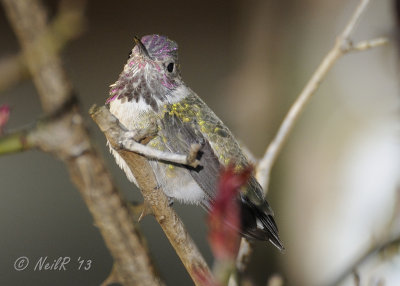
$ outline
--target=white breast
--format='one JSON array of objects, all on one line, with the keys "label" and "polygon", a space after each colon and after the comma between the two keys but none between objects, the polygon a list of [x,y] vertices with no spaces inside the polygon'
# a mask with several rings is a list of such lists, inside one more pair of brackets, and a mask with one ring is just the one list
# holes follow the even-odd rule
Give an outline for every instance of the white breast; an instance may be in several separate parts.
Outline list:
[{"label": "white breast", "polygon": [[[151,159],[150,163],[157,178],[158,184],[163,187],[163,190],[167,196],[174,198],[187,203],[201,203],[204,199],[204,193],[191,176],[187,170],[179,168],[178,174],[173,177],[167,175],[168,164],[164,164]],[[143,129],[154,123],[154,119],[158,116],[151,107],[140,98],[137,103],[135,99],[130,101],[126,100],[115,99],[110,102],[110,111],[128,130]],[[190,90],[183,85],[182,87],[177,87],[168,99],[168,102],[157,102],[160,111],[165,104],[172,104],[181,100],[191,92]],[[128,179],[137,185],[137,182],[129,167],[122,157],[108,143],[110,151],[115,158],[117,164],[125,173]]]}]

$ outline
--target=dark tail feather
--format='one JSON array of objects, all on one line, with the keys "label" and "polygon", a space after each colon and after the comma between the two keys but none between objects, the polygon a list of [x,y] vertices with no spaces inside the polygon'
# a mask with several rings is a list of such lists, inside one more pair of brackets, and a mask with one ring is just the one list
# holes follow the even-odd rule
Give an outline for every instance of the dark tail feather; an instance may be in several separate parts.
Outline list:
[{"label": "dark tail feather", "polygon": [[242,196],[242,198],[240,201],[241,208],[242,228],[242,235],[247,238],[251,239],[255,239],[269,241],[281,251],[284,251],[285,249],[282,242],[279,237],[278,229],[272,214],[268,214],[255,205],[251,202]]}]

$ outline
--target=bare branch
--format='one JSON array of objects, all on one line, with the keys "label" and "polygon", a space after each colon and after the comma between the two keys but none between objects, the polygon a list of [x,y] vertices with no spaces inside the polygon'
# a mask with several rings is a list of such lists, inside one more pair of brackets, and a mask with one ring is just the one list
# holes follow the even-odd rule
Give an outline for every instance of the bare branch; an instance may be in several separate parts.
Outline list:
[{"label": "bare branch", "polygon": [[356,286],[360,286],[361,284],[361,278],[358,272],[356,271],[353,272],[354,281],[354,285]]},{"label": "bare branch", "polygon": [[389,42],[387,38],[377,38],[372,40],[364,41],[360,42],[352,46],[349,51],[365,51],[369,49],[384,45],[388,44]]},{"label": "bare branch", "polygon": [[236,271],[232,272],[232,273],[229,278],[228,285],[229,286],[235,286],[239,285],[238,276],[235,272],[242,273],[244,272],[249,261],[250,257],[252,253],[253,247],[252,243],[245,238],[243,236],[241,239],[240,245],[236,259]]},{"label": "bare branch", "polygon": [[22,80],[28,78],[30,74],[25,64],[24,57],[21,53],[16,55],[4,57],[0,59],[0,91],[3,91],[13,86]]},{"label": "bare branch", "polygon": [[152,210],[149,204],[145,201],[144,202],[140,204],[136,204],[130,203],[129,206],[133,214],[134,221],[135,220],[139,222],[146,216],[150,214],[153,214]]},{"label": "bare branch", "polygon": [[[334,46],[325,57],[288,112],[283,121],[277,133],[272,141],[269,145],[263,157],[258,163],[256,170],[256,178],[263,188],[266,194],[268,190],[270,175],[272,167],[276,160],[294,125],[305,106],[317,89],[327,73],[341,56],[351,51],[362,51],[386,44],[388,39],[380,38],[369,41],[361,42],[355,45],[351,45],[350,36],[355,27],[366,8],[369,0],[361,0],[342,33],[338,37]],[[251,254],[251,245],[242,238],[239,254],[237,258],[237,270],[244,269],[246,263],[244,259]]]},{"label": "bare branch", "polygon": [[394,238],[388,239],[380,243],[369,248],[355,261],[344,270],[344,272],[339,275],[330,285],[334,286],[335,285],[339,285],[344,279],[350,275],[355,272],[355,270],[365,262],[371,258],[383,252],[387,249],[393,248],[398,249],[400,246],[400,236]]},{"label": "bare branch", "polygon": [[306,105],[319,86],[329,70],[333,67],[337,60],[350,51],[361,51],[385,44],[387,40],[381,39],[368,42],[363,42],[353,47],[348,44],[352,42],[349,37],[351,33],[354,29],[365,9],[369,1],[370,0],[361,0],[358,6],[343,31],[338,37],[334,46],[325,57],[288,112],[283,121],[277,133],[272,141],[269,145],[263,157],[259,163],[256,172],[256,177],[266,193],[268,189],[270,175],[272,167],[276,160],[279,153],[282,148],[299,116],[304,109]]},{"label": "bare branch", "polygon": [[377,239],[378,243],[374,242],[363,254],[346,268],[335,280],[331,285],[338,285],[342,281],[348,276],[353,273],[356,283],[359,276],[357,270],[362,264],[372,257],[380,254],[386,250],[393,247],[397,249],[400,247],[400,234],[398,234],[393,238],[392,232],[394,227],[400,216],[400,190],[399,188],[395,194],[395,204],[392,213],[391,217],[388,221],[384,231],[380,233],[380,237],[381,238]]},{"label": "bare branch", "polygon": [[[25,56],[26,63],[30,72],[33,76],[34,83],[38,90],[45,111],[50,111],[55,110],[62,105],[64,101],[71,93],[71,86],[62,68],[60,60],[56,55],[55,50],[47,49],[47,45],[40,46],[38,43],[48,29],[46,24],[47,20],[47,16],[43,7],[39,5],[37,1],[18,1],[2,0],[8,18],[13,27],[23,49]],[[49,75],[53,75],[50,80]]]},{"label": "bare branch", "polygon": [[[110,175],[101,159],[92,145],[86,128],[83,123],[83,119],[76,106],[72,105],[66,110],[61,107],[72,98],[71,87],[55,50],[48,49],[47,45],[39,46],[37,41],[45,34],[47,17],[41,4],[38,0],[2,0],[3,5],[10,22],[16,33],[26,56],[27,66],[37,87],[44,110],[55,115],[53,120],[38,125],[34,132],[29,133],[28,141],[46,151],[53,153],[65,163],[70,173],[71,180],[75,183],[87,205],[116,263],[119,280],[126,285],[162,285],[155,271],[140,235],[133,222],[131,213],[114,186]],[[63,110],[60,115],[59,110]]]},{"label": "bare branch", "polygon": [[366,9],[367,5],[369,4],[370,0],[361,0],[353,13],[353,14],[350,19],[345,28],[339,37],[343,40],[345,40],[349,39],[351,34],[355,28],[359,21],[359,20]]},{"label": "bare branch", "polygon": [[236,261],[236,267],[239,272],[243,272],[249,260],[250,256],[252,252],[252,245],[246,238],[242,238]]},{"label": "bare branch", "polygon": [[207,277],[211,277],[212,275],[210,270],[194,242],[189,235],[180,219],[171,207],[169,207],[168,200],[166,196],[157,184],[154,174],[146,158],[136,153],[124,150],[118,149],[118,145],[119,138],[123,137],[126,128],[119,125],[117,120],[105,106],[98,108],[92,107],[90,112],[93,119],[99,126],[107,138],[110,143],[128,165],[135,177],[139,187],[145,200],[151,208],[153,214],[189,273],[196,285],[201,285],[202,281],[199,276],[199,271]]},{"label": "bare branch", "polygon": [[[45,48],[57,53],[70,41],[81,35],[85,28],[84,17],[84,11],[85,1],[72,1],[69,5],[61,5],[57,15],[44,34],[39,37],[35,44],[36,46],[41,47],[46,46]],[[30,74],[27,67],[25,55],[22,52],[17,54],[0,59],[0,92],[11,87],[20,81],[28,78]],[[75,4],[70,4],[75,2]]]}]

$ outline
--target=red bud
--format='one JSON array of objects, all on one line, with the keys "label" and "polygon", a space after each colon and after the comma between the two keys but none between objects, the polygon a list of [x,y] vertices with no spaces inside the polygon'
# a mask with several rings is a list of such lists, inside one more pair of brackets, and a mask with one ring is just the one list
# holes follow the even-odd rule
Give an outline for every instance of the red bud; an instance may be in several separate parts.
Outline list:
[{"label": "red bud", "polygon": [[234,166],[230,165],[229,167],[222,171],[220,177],[218,185],[216,198],[212,205],[208,218],[209,232],[208,238],[215,258],[219,260],[232,260],[236,257],[240,242],[240,238],[239,231],[241,227],[240,212],[240,208],[238,200],[238,193],[241,187],[245,186],[251,174],[251,167],[235,172]]},{"label": "red bud", "polygon": [[10,113],[10,107],[7,105],[5,104],[0,106],[0,136],[3,132],[3,130],[5,126],[9,119]]}]

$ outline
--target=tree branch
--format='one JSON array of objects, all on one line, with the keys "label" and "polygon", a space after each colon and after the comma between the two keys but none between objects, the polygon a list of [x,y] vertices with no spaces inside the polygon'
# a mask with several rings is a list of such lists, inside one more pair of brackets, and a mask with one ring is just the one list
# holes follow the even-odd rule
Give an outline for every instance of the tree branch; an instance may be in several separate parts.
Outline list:
[{"label": "tree branch", "polygon": [[387,249],[394,247],[399,250],[400,244],[400,233],[395,236],[392,235],[393,229],[400,216],[400,189],[398,189],[395,195],[395,204],[392,213],[391,217],[387,223],[387,225],[384,229],[384,231],[380,233],[380,238],[376,240],[379,242],[375,243],[365,250],[363,254],[346,268],[342,273],[340,273],[331,285],[337,285],[343,281],[346,277],[353,273],[356,283],[360,278],[360,273],[358,273],[357,268],[365,262],[372,257],[382,253]]},{"label": "tree branch", "polygon": [[348,267],[345,270],[345,271],[338,276],[335,281],[330,284],[330,285],[335,286],[333,285],[338,285],[347,277],[355,271],[361,265],[369,259],[379,254],[380,254],[387,249],[394,248],[398,249],[400,246],[400,236],[394,238],[388,239],[377,245],[375,245],[369,248],[355,261]]},{"label": "tree branch", "polygon": [[249,260],[250,256],[252,252],[252,245],[246,238],[242,238],[241,241],[238,253],[236,260],[236,267],[239,272],[244,272],[244,271]]},{"label": "tree branch", "polygon": [[[361,0],[342,33],[338,36],[334,46],[325,57],[304,88],[288,112],[279,128],[277,133],[274,138],[265,151],[264,155],[258,163],[256,170],[256,178],[263,188],[266,196],[268,189],[272,166],[273,166],[295,123],[308,102],[317,89],[328,72],[336,62],[340,58],[347,53],[354,51],[363,51],[386,44],[389,41],[385,38],[379,38],[368,41],[364,41],[353,45],[350,39],[350,36],[369,3],[369,0]],[[243,237],[236,262],[238,270],[243,271],[245,267],[247,258],[251,255],[252,245]]]},{"label": "tree branch", "polygon": [[45,111],[50,112],[61,106],[71,93],[71,86],[62,67],[61,62],[54,50],[47,49],[45,45],[40,45],[40,39],[48,32],[47,21],[47,16],[44,9],[37,0],[33,1],[25,1],[19,0],[15,1],[5,0],[1,0],[6,11],[6,14],[16,34],[22,47],[28,69],[33,76],[33,80],[41,98],[41,102]]},{"label": "tree branch", "polygon": [[143,156],[136,153],[124,150],[118,149],[119,143],[119,139],[125,136],[126,128],[118,124],[118,120],[104,106],[99,108],[92,107],[90,113],[92,117],[113,147],[128,165],[135,177],[139,187],[145,200],[151,208],[154,216],[166,235],[196,285],[201,285],[202,281],[199,277],[199,272],[208,277],[212,276],[211,272],[205,261],[194,242],[189,235],[180,219],[171,207],[169,207],[168,200],[166,196],[157,184],[156,179],[147,159]]},{"label": "tree branch", "polygon": [[[78,188],[94,219],[116,263],[119,281],[126,285],[162,285],[152,265],[149,255],[133,222],[131,213],[114,186],[110,175],[101,159],[92,145],[82,117],[77,107],[73,105],[65,111],[62,107],[65,103],[70,101],[72,96],[71,87],[55,50],[48,49],[47,45],[39,46],[38,41],[47,31],[46,23],[47,19],[44,9],[39,1],[35,0],[28,1],[22,0],[2,0],[9,20],[16,33],[25,54],[27,66],[32,76],[39,93],[42,105],[45,111],[56,115],[54,119],[37,126],[35,131],[29,134],[29,141],[43,150],[54,154],[65,163],[69,171],[71,179]],[[57,113],[58,110],[64,110],[61,114]]]},{"label": "tree branch", "polygon": [[365,51],[369,49],[373,48],[387,44],[389,42],[387,38],[378,38],[370,40],[366,41],[363,41],[351,46],[349,49],[349,52],[356,51]]},{"label": "tree branch", "polygon": [[[85,24],[83,12],[84,12],[85,1],[71,1],[68,3],[64,3],[65,1],[61,1],[58,13],[44,34],[36,41],[36,45],[40,48],[44,46],[55,53],[58,53],[70,41],[81,35],[85,28]],[[26,55],[22,52],[15,55],[5,57],[0,60],[0,92],[9,88],[21,81],[29,77],[30,75],[26,62]]]},{"label": "tree branch", "polygon": [[279,153],[282,148],[299,116],[325,77],[328,71],[333,67],[337,60],[350,51],[361,51],[388,43],[386,39],[373,40],[368,42],[362,42],[354,46],[351,45],[350,35],[354,29],[365,9],[369,1],[370,0],[361,0],[352,16],[342,33],[338,36],[334,47],[330,50],[321,63],[294,103],[285,117],[277,133],[272,141],[269,145],[263,157],[259,163],[256,172],[256,177],[266,193],[267,193],[272,166],[275,162]]}]

